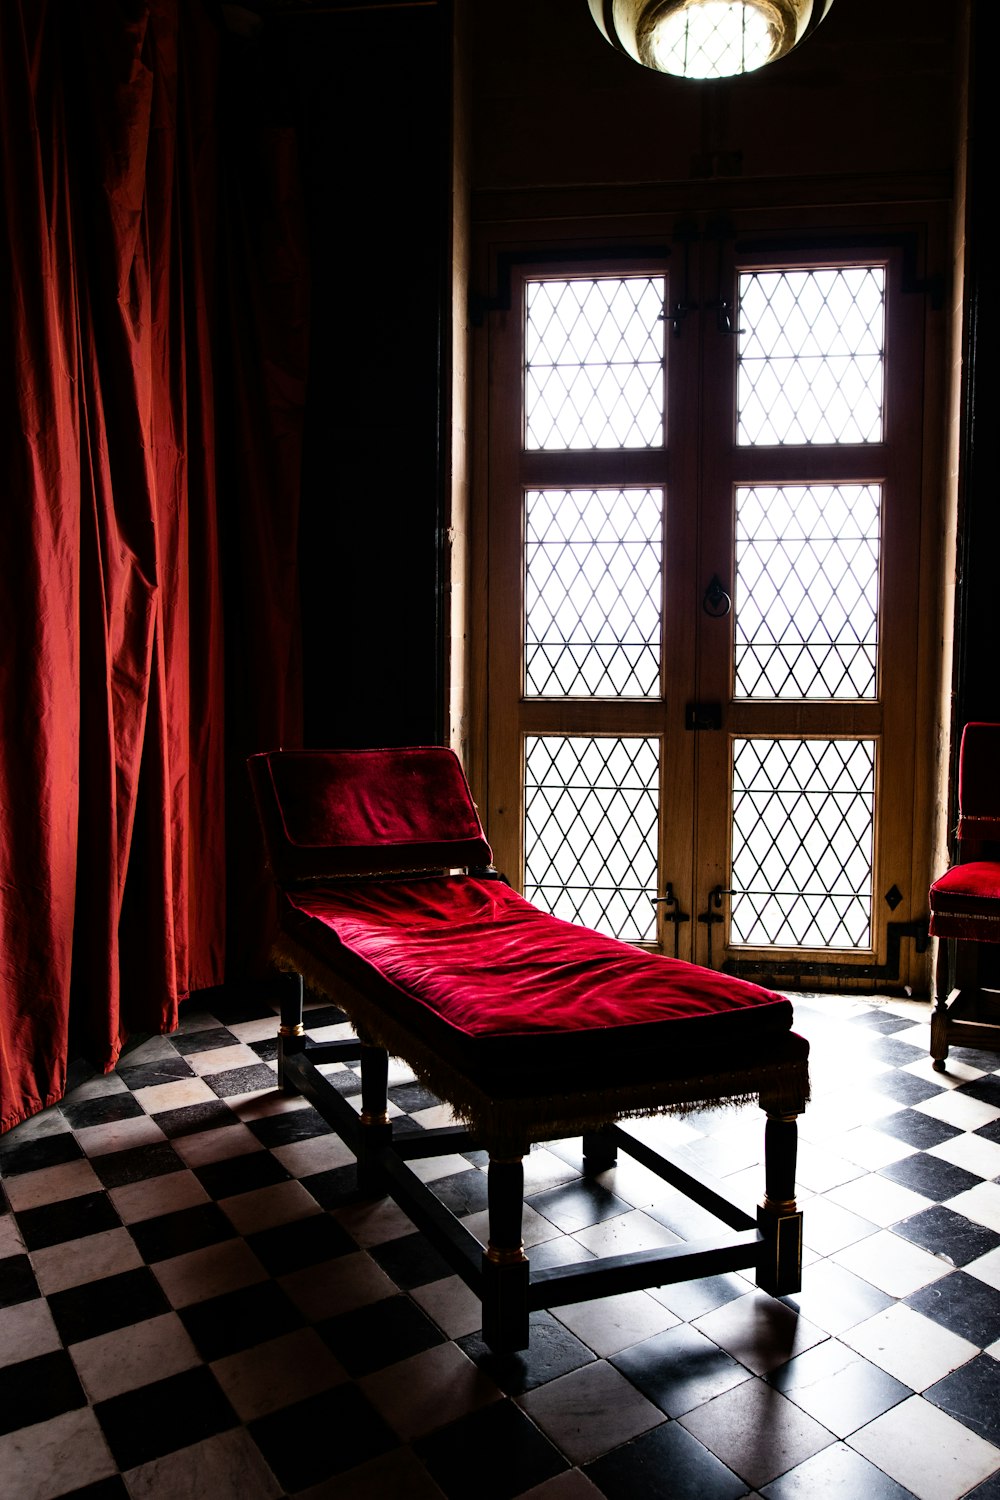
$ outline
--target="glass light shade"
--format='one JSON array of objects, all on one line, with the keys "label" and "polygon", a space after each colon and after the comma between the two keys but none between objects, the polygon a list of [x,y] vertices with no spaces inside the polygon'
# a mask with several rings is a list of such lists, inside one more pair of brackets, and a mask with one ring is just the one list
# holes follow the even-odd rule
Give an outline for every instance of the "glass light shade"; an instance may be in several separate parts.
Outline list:
[{"label": "glass light shade", "polygon": [[787,54],[820,24],[834,0],[588,0],[595,22],[610,43],[646,68],[680,77],[699,79],[732,77],[751,72]]}]

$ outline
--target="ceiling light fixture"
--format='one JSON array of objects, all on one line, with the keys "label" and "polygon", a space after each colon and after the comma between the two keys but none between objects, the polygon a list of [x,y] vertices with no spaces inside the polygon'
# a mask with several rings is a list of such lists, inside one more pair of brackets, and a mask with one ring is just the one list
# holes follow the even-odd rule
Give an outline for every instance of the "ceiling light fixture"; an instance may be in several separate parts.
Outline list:
[{"label": "ceiling light fixture", "polygon": [[833,0],[588,0],[593,17],[603,35],[617,49],[645,67],[684,78],[707,79],[732,77],[751,72],[786,55],[816,29],[833,4]]}]

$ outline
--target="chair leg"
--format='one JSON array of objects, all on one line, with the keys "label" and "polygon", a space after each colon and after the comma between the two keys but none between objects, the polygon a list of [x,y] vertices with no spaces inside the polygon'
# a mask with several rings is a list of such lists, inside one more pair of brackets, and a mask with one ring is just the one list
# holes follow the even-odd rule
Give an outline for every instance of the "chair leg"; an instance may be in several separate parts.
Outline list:
[{"label": "chair leg", "polygon": [[941,1072],[945,1071],[949,1049],[948,1028],[948,1002],[953,986],[956,955],[956,945],[954,939],[939,939],[935,972],[935,1003],[931,1018],[931,1034],[930,1051],[934,1070]]},{"label": "chair leg", "polygon": [[483,1256],[482,1311],[484,1341],[498,1354],[527,1348],[529,1341],[529,1313],[528,1304],[529,1264],[524,1252],[521,1229],[524,1182],[523,1166],[521,1157],[506,1159],[491,1157],[488,1174],[489,1242]]},{"label": "chair leg", "polygon": [[787,1295],[801,1290],[802,1234],[802,1213],[797,1208],[795,1197],[795,1179],[797,1144],[797,1114],[768,1112],[765,1133],[765,1197],[757,1212],[758,1226],[764,1237],[756,1267],[756,1282],[759,1287],[774,1296]]},{"label": "chair leg", "polygon": [[303,980],[301,975],[292,973],[280,973],[278,977],[278,990],[280,1006],[280,1021],[278,1037],[278,1081],[282,1092],[289,1094],[298,1093],[296,1087],[289,1082],[285,1070],[285,1063],[287,1058],[304,1050],[306,1045],[303,1018]]},{"label": "chair leg", "polygon": [[378,1161],[379,1152],[392,1142],[392,1126],[387,1113],[388,1098],[387,1094],[388,1054],[386,1049],[361,1041],[361,1068],[362,1088],[359,1139],[357,1154],[357,1189],[363,1196],[384,1197],[387,1191],[385,1175]]}]

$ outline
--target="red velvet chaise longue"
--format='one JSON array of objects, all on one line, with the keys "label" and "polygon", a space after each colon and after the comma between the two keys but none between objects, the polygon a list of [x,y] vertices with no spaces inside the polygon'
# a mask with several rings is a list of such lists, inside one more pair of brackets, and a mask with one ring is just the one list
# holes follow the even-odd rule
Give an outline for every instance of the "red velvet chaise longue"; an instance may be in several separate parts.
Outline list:
[{"label": "red velvet chaise longue", "polygon": [[[460,763],[448,748],[411,748],[363,751],[279,751],[252,756],[249,768],[282,909],[274,959],[282,972],[279,1083],[306,1096],[356,1155],[361,1193],[390,1194],[482,1300],[483,1337],[496,1352],[527,1348],[530,1311],[750,1267],[759,1286],[775,1296],[800,1289],[802,1220],[795,1201],[796,1120],[808,1096],[808,1043],[793,1032],[789,1000],[737,978],[650,953],[552,916],[520,897],[499,877]],[[523,1158],[534,1142],[581,1135],[585,1172],[603,1172],[622,1149],[721,1221],[715,1238],[532,1271],[522,1245]],[[717,1107],[753,1098],[766,1113],[764,1193],[756,1218],[620,1125],[621,1119]],[[477,1148],[488,1152],[488,1242],[484,1247],[410,1167],[413,1160]],[[394,1134],[387,1110],[388,1056],[401,1057],[461,1124]],[[353,1024],[357,1041],[312,1042],[303,1023],[303,981],[337,1003]],[[361,1059],[361,1113],[332,1086],[319,1065]]]}]

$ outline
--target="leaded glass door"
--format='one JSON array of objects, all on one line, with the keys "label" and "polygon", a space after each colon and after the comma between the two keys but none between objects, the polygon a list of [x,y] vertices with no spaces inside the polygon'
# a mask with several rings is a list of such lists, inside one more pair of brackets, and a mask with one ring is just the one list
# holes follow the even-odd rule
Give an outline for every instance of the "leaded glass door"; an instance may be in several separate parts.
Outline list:
[{"label": "leaded glass door", "polygon": [[912,897],[910,830],[913,818],[923,299],[905,294],[898,252],[823,258],[736,244],[731,264],[714,270],[716,296],[705,299],[689,260],[682,290],[671,286],[668,260],[515,275],[511,309],[492,331],[489,541],[489,710],[487,823],[498,857],[531,899],[564,917],[716,966],[827,977],[871,973],[885,956],[887,916]]}]

